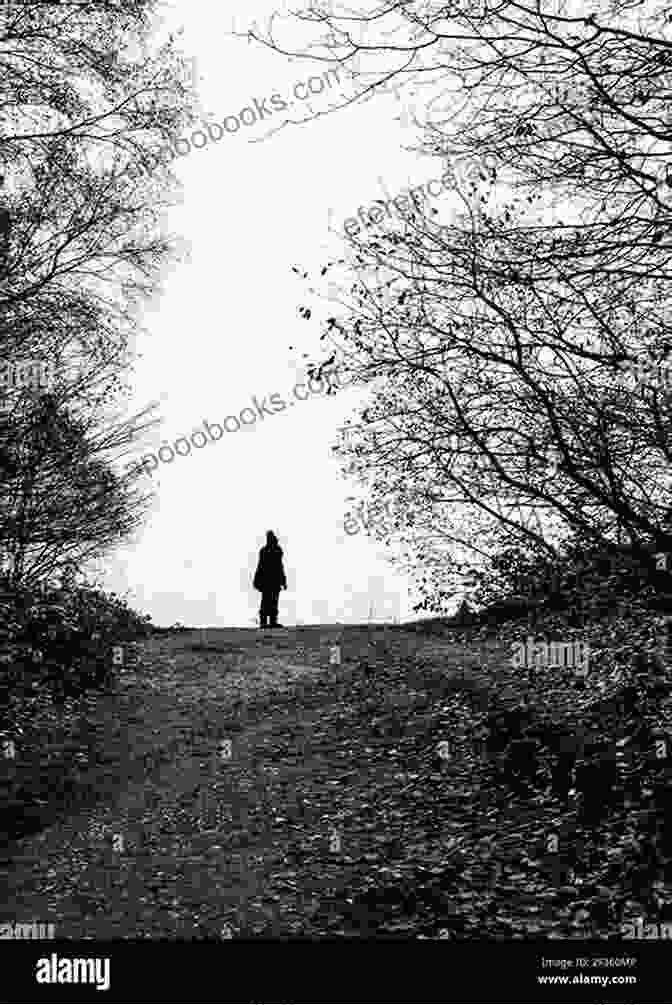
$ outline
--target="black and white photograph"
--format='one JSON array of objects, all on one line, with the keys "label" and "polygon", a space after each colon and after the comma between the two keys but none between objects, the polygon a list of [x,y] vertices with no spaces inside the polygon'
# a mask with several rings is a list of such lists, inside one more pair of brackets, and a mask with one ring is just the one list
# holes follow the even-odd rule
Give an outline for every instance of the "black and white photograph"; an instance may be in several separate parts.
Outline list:
[{"label": "black and white photograph", "polygon": [[422,1002],[669,1002],[672,875],[672,10],[667,0],[77,0],[3,0],[0,4],[0,956],[3,1001]]}]

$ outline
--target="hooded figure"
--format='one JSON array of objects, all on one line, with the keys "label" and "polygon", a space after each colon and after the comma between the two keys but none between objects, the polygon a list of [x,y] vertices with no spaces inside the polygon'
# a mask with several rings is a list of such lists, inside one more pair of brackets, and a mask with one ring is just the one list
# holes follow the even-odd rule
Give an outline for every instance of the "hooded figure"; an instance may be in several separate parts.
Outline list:
[{"label": "hooded figure", "polygon": [[272,531],[268,531],[266,545],[259,551],[259,559],[253,582],[253,587],[262,593],[260,612],[260,626],[265,629],[270,618],[270,628],[281,627],[278,623],[278,600],[281,589],[286,589],[286,579],[282,559],[283,553],[276,536]]},{"label": "hooded figure", "polygon": [[[0,205],[0,276],[4,275],[10,247],[10,243],[12,224],[11,215],[8,209]],[[0,188],[4,187],[5,180],[4,175],[0,175]]]}]

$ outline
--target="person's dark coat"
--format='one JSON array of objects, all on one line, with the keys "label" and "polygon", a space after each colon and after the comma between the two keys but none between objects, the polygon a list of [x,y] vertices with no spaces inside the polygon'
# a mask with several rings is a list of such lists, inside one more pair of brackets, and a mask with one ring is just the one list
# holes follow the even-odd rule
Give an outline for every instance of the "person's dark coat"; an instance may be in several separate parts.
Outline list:
[{"label": "person's dark coat", "polygon": [[286,588],[286,581],[282,558],[283,552],[273,532],[268,531],[267,536],[267,544],[260,549],[258,563],[253,582],[254,588],[263,593],[279,591]]},{"label": "person's dark coat", "polygon": [[11,217],[9,212],[5,207],[0,207],[0,265],[4,266],[9,253],[11,229]]}]

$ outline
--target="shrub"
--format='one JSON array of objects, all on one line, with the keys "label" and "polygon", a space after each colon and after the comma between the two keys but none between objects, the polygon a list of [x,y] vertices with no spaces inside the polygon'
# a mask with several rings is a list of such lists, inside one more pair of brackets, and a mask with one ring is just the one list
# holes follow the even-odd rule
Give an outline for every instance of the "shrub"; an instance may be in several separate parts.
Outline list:
[{"label": "shrub", "polygon": [[138,615],[120,597],[89,588],[59,590],[50,588],[8,590],[7,585],[0,597],[0,742],[14,742],[17,754],[0,758],[0,844],[40,829],[56,817],[63,807],[94,796],[80,776],[80,766],[95,757],[91,725],[94,704],[86,700],[91,690],[113,685],[112,647],[150,634],[149,618]]},{"label": "shrub", "polygon": [[6,590],[0,597],[0,723],[6,728],[11,725],[13,707],[16,714],[36,692],[57,702],[80,694],[93,687],[108,686],[113,682],[112,647],[149,635],[148,616],[143,617],[130,609],[123,598],[87,587],[66,590],[40,587],[36,589]]}]

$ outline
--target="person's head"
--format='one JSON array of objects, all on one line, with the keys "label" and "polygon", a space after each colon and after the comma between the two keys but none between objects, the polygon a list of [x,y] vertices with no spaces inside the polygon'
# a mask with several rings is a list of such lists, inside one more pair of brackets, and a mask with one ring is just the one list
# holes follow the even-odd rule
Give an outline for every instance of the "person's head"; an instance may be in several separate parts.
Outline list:
[{"label": "person's head", "polygon": [[267,546],[272,547],[278,547],[279,545],[278,539],[273,531],[267,531],[266,539]]}]

